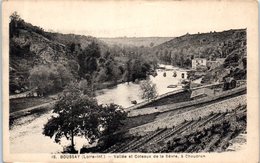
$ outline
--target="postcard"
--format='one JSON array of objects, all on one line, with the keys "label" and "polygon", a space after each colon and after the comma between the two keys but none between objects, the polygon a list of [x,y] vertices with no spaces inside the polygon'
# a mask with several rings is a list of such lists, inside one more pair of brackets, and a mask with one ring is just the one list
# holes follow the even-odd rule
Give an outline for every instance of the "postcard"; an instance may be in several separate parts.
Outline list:
[{"label": "postcard", "polygon": [[215,1],[208,0],[198,1],[162,1],[158,0],[152,1],[139,0],[131,1],[49,0],[11,0],[3,2],[2,26],[3,30],[2,46],[3,72],[3,121],[4,162],[150,162],[258,162],[259,148],[259,122],[258,89],[259,73],[258,50],[258,2],[253,0]]}]

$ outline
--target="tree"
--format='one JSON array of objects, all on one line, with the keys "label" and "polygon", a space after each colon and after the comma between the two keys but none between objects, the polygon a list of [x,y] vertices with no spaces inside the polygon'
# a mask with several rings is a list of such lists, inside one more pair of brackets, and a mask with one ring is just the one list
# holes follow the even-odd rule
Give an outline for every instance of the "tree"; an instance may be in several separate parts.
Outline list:
[{"label": "tree", "polygon": [[131,59],[129,59],[126,64],[126,75],[128,84],[130,83],[128,82],[132,80],[131,64]]},{"label": "tree", "polygon": [[101,54],[100,49],[98,44],[94,42],[93,42],[81,52],[80,53],[78,56],[78,60],[80,67],[80,71],[79,71],[81,76],[84,76],[86,74],[94,75],[92,74],[97,71],[98,66],[97,59],[100,58]]},{"label": "tree", "polygon": [[80,68],[80,67],[77,61],[73,60],[69,60],[67,63],[67,64],[66,68],[67,66],[68,68],[71,72],[75,78],[78,78],[78,72]]},{"label": "tree", "polygon": [[94,42],[91,43],[91,44],[87,46],[84,50],[79,53],[78,58],[78,62],[80,67],[79,70],[79,76],[84,78],[87,79],[90,84],[91,84],[92,92],[94,92],[94,78],[98,70],[98,60],[101,56],[101,53],[100,48],[98,44]]},{"label": "tree", "polygon": [[43,94],[42,95],[48,92],[53,88],[54,83],[51,79],[50,81],[50,75],[52,72],[52,70],[46,66],[40,65],[42,66],[37,66],[30,70],[30,77],[29,75],[30,87],[31,89],[36,88],[37,88],[39,94]]},{"label": "tree", "polygon": [[20,16],[16,13],[18,12],[14,12],[10,17],[10,21],[9,26],[10,33],[9,37],[12,38],[13,36],[17,36],[19,35],[19,31],[17,30],[18,24],[21,20]]},{"label": "tree", "polygon": [[106,62],[105,66],[106,72],[105,71],[107,78],[107,80],[110,81],[114,81],[114,83],[117,83],[117,81],[119,78],[120,73],[116,62],[113,61],[115,60],[110,59],[109,58]]},{"label": "tree", "polygon": [[96,79],[97,81],[102,83],[103,82],[107,81],[107,76],[106,67],[102,67],[98,73]]},{"label": "tree", "polygon": [[62,137],[65,137],[66,139],[72,141],[68,152],[76,152],[75,148],[75,144],[74,140],[75,136],[84,137],[88,140],[90,144],[101,138],[116,131],[122,125],[121,120],[126,119],[126,114],[120,106],[113,104],[102,106],[104,105],[98,105],[96,100],[83,93],[79,88],[77,83],[73,82],[63,92],[58,101],[55,105],[53,111],[56,116],[52,116],[44,126],[43,134],[50,137],[50,138],[54,137],[55,142],[59,143]]},{"label": "tree", "polygon": [[60,84],[56,87],[64,88],[71,80],[73,78],[71,73],[65,66],[61,64],[56,64],[58,65],[54,65],[53,69],[55,70],[53,71],[57,71],[59,83],[57,84]]},{"label": "tree", "polygon": [[156,89],[156,85],[154,84],[149,80],[147,80],[143,81],[140,85],[140,87],[142,91],[142,97],[143,99],[147,99],[148,101],[157,97],[158,93]]},{"label": "tree", "polygon": [[79,81],[78,85],[79,89],[83,92],[82,93],[91,97],[95,96],[94,95],[94,92],[92,92],[91,86],[89,82],[85,79],[84,79],[80,81]]},{"label": "tree", "polygon": [[46,93],[58,91],[63,89],[70,81],[73,77],[71,73],[63,65],[59,64],[55,65],[42,65],[36,66],[29,72],[30,74],[29,78],[30,82],[30,86],[32,90],[32,88],[37,88],[38,93],[42,95],[46,94]]}]

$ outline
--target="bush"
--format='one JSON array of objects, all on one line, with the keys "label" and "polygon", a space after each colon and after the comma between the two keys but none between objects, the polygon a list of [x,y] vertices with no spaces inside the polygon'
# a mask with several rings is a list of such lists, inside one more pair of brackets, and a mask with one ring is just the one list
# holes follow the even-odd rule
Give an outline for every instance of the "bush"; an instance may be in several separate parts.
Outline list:
[{"label": "bush", "polygon": [[156,89],[156,85],[151,82],[150,80],[145,80],[147,81],[143,81],[140,86],[140,87],[142,91],[142,97],[143,99],[147,99],[148,101],[157,97],[158,94]]}]

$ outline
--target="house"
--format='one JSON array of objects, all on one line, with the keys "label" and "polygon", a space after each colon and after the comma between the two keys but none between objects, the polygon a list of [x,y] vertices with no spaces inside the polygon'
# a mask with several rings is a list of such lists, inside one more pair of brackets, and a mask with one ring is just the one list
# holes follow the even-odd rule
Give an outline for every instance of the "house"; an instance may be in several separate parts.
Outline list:
[{"label": "house", "polygon": [[196,58],[192,60],[192,69],[196,69],[200,67],[206,67],[207,65],[207,59],[205,58]]},{"label": "house", "polygon": [[197,99],[204,97],[208,97],[206,96],[213,97],[215,95],[215,91],[212,89],[206,88],[203,88],[199,89],[193,90],[190,97],[192,100]]},{"label": "house", "polygon": [[176,72],[176,76],[175,77],[179,79],[188,79],[190,71],[188,70],[183,70],[185,69],[177,71]]}]

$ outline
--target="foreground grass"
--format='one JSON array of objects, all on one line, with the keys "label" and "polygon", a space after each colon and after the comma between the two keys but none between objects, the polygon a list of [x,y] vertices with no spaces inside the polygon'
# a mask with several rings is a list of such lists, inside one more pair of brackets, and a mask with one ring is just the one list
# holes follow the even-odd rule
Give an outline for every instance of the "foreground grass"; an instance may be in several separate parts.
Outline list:
[{"label": "foreground grass", "polygon": [[159,113],[152,113],[154,114],[144,115],[132,117],[127,117],[127,119],[123,121],[123,125],[124,124],[122,128],[122,131],[127,131],[128,129],[143,125],[144,124],[149,123],[154,121]]}]

